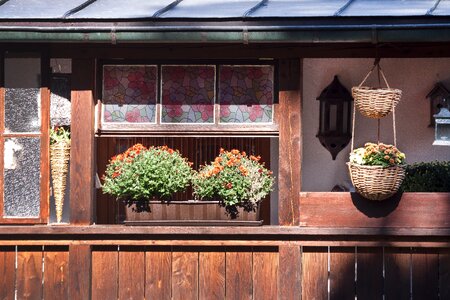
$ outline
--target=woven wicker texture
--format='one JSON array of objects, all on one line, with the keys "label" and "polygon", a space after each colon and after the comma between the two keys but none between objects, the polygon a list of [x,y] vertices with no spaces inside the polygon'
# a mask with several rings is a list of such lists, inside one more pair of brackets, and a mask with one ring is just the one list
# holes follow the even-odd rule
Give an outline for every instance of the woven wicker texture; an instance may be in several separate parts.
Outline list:
[{"label": "woven wicker texture", "polygon": [[[390,88],[386,78],[378,62],[376,63],[359,85],[358,87],[352,87],[352,95],[354,99],[355,105],[363,116],[371,118],[379,119],[389,114],[395,107],[401,99],[402,91],[399,89]],[[376,88],[364,86],[363,85],[367,79],[376,67],[378,68],[378,74],[381,75],[387,87],[385,88]]]},{"label": "woven wicker texture", "polygon": [[53,193],[55,201],[57,223],[60,223],[62,219],[64,199],[65,192],[66,186],[66,181],[70,156],[70,145],[66,143],[57,143],[50,146],[50,155],[51,169],[53,188]]},{"label": "woven wicker texture", "polygon": [[405,176],[405,167],[400,165],[390,166],[391,167],[375,166],[368,166],[351,163],[347,163],[349,170],[351,179],[356,191],[364,197],[371,200],[383,200],[389,198],[397,192]]}]

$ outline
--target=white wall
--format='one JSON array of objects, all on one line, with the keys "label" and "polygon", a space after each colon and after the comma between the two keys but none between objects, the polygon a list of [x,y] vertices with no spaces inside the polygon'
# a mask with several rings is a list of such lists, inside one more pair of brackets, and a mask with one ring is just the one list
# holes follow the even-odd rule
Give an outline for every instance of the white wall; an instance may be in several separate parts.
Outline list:
[{"label": "white wall", "polygon": [[[450,58],[443,58],[405,59],[382,59],[381,64],[390,86],[403,90],[403,96],[396,109],[397,129],[397,147],[404,152],[408,163],[423,161],[444,160],[450,160],[450,147],[438,146],[431,146],[434,139],[434,128],[429,128],[429,101],[426,96],[436,82],[442,81],[446,87],[450,89]],[[337,159],[333,161],[330,154],[319,142],[315,136],[318,132],[319,118],[319,103],[316,99],[321,92],[333,79],[333,75],[338,75],[340,81],[350,91],[352,86],[358,85],[373,65],[373,59],[303,59],[303,111],[302,115],[303,137],[302,191],[329,191],[337,184],[350,183],[346,164],[350,150],[350,144],[338,154]],[[361,146],[366,142],[371,141],[376,142],[377,135],[376,120],[365,118],[357,113],[355,140],[355,148]],[[392,114],[381,120],[381,142],[393,144],[392,125]],[[377,85],[376,75],[371,75],[367,84]]]}]

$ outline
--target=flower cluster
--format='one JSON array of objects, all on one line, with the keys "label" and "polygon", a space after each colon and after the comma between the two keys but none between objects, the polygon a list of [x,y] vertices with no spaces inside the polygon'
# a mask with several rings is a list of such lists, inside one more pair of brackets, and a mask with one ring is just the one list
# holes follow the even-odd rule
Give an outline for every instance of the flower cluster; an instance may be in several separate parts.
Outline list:
[{"label": "flower cluster", "polygon": [[70,130],[65,128],[61,126],[59,127],[58,126],[50,128],[50,143],[51,145],[59,143],[70,144]]},{"label": "flower cluster", "polygon": [[376,144],[374,143],[366,143],[363,147],[355,149],[350,155],[350,162],[361,165],[365,165],[382,166],[386,167],[395,165],[404,164],[405,160],[405,154],[399,151],[396,147],[392,145],[388,145],[381,143]]},{"label": "flower cluster", "polygon": [[199,171],[195,173],[192,180],[193,184],[194,195],[198,198],[203,199],[208,199],[219,198],[227,208],[241,206],[248,210],[254,210],[260,201],[267,196],[272,189],[274,181],[271,171],[265,168],[264,164],[259,162],[261,158],[253,155],[247,156],[247,154],[236,149],[229,151],[220,148],[220,154],[209,164],[200,167]]},{"label": "flower cluster", "polygon": [[168,198],[174,193],[185,190],[189,184],[192,172],[191,163],[181,156],[179,152],[165,146],[147,148],[140,144],[136,144],[125,151],[125,152],[113,157],[110,161],[105,172],[103,188],[104,193],[110,194],[126,200],[135,200],[150,199],[155,197],[164,198]]}]

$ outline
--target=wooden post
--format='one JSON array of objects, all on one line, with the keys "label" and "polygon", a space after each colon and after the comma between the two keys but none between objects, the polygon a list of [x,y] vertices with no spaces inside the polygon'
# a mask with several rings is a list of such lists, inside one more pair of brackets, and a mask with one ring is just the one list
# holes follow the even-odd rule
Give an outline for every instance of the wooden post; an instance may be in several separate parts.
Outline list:
[{"label": "wooden post", "polygon": [[91,245],[70,245],[69,248],[69,299],[90,299],[91,293],[91,278],[92,262]]},{"label": "wooden post", "polygon": [[279,182],[279,225],[299,225],[299,196],[301,184],[301,96],[300,72],[301,65],[298,59],[280,61],[279,70],[279,85],[280,89],[279,96],[279,112],[281,116],[279,122],[279,174],[278,178]]},{"label": "wooden post", "polygon": [[83,225],[91,224],[93,220],[94,204],[94,168],[95,164],[94,139],[94,99],[95,73],[95,59],[73,59],[72,64],[71,120],[71,151],[70,174],[70,221],[72,224]]}]

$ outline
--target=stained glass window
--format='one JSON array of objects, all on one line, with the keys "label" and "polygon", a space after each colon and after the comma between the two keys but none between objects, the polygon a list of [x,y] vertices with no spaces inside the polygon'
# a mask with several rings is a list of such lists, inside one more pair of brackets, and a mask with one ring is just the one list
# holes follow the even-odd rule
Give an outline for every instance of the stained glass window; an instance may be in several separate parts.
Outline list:
[{"label": "stained glass window", "polygon": [[161,123],[214,123],[215,80],[215,66],[162,66],[162,96]]},{"label": "stained glass window", "polygon": [[107,123],[109,122],[120,123],[155,123],[155,118],[157,91],[157,67],[148,65],[144,66],[108,65],[103,66],[103,121]]},{"label": "stained glass window", "polygon": [[220,66],[219,83],[220,119],[221,123],[271,123],[273,119],[274,74],[274,70],[273,66]]}]

